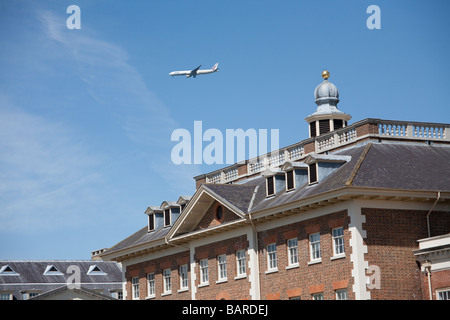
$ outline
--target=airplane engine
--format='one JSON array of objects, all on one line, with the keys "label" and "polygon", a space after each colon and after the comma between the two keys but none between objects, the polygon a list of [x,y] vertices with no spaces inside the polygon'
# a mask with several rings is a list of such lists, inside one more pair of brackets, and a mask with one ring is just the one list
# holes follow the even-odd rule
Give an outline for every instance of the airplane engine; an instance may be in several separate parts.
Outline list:
[{"label": "airplane engine", "polygon": [[191,75],[187,74],[186,76],[187,78],[191,77]]}]

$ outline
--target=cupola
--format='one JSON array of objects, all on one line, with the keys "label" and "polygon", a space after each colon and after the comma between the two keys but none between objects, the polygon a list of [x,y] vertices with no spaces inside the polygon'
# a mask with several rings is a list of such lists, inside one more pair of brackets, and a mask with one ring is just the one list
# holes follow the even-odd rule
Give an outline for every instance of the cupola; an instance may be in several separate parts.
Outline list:
[{"label": "cupola", "polygon": [[315,137],[341,128],[347,126],[347,121],[351,119],[351,116],[341,111],[336,107],[339,102],[339,93],[337,87],[332,83],[328,81],[330,74],[327,70],[322,72],[323,82],[317,86],[314,92],[315,98],[315,102],[318,106],[316,112],[305,118],[309,125],[309,133],[310,137]]}]

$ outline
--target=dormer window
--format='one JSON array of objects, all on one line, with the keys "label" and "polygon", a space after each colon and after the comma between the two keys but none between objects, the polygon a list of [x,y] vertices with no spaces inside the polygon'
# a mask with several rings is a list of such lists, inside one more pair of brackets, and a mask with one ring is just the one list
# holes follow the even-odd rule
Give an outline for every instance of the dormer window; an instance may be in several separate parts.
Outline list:
[{"label": "dormer window", "polygon": [[264,177],[266,177],[266,196],[269,197],[273,196],[285,188],[285,172],[281,170],[278,168],[268,168],[263,174]]},{"label": "dormer window", "polygon": [[89,271],[88,269],[87,275],[108,275],[103,271],[96,265],[92,265],[91,267],[90,265]]},{"label": "dormer window", "polygon": [[288,192],[294,190],[299,187],[307,183],[307,175],[308,165],[302,162],[298,162],[286,161],[281,168],[281,171],[285,172],[286,190]]},{"label": "dormer window", "polygon": [[149,214],[148,217],[148,231],[154,231],[155,229],[155,214]]},{"label": "dormer window", "polygon": [[266,183],[267,189],[266,187],[267,193],[267,197],[271,196],[275,194],[275,187],[274,180],[274,176],[273,176],[266,178]]},{"label": "dormer window", "polygon": [[351,161],[351,156],[340,155],[328,154],[312,154],[307,157],[304,161],[308,166],[308,180],[309,184],[313,184],[323,180],[331,174],[338,169],[345,163]]},{"label": "dormer window", "polygon": [[164,227],[170,226],[171,224],[171,210],[169,209],[165,209],[164,212]]},{"label": "dormer window", "polygon": [[313,184],[313,183],[317,182],[317,164],[315,163],[313,163],[309,165],[309,184]]},{"label": "dormer window", "polygon": [[289,191],[295,189],[294,171],[292,170],[286,172],[286,190]]},{"label": "dormer window", "polygon": [[0,275],[20,275],[12,269],[9,265],[5,265],[0,268]]},{"label": "dormer window", "polygon": [[61,273],[54,265],[51,265],[47,266],[43,274],[46,275],[63,275],[63,273]]}]

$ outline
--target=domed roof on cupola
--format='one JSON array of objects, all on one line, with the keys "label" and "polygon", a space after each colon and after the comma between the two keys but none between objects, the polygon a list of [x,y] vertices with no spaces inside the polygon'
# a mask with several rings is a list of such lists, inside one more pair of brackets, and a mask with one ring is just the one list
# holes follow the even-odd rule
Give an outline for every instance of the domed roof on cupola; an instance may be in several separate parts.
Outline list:
[{"label": "domed roof on cupola", "polygon": [[328,81],[329,76],[329,72],[325,70],[325,71],[322,72],[322,76],[324,79],[324,81],[316,87],[314,94],[315,95],[316,103],[319,104],[318,102],[325,99],[333,98],[337,99],[336,105],[338,101],[339,103],[339,93],[337,87],[332,83]]},{"label": "domed roof on cupola", "polygon": [[304,119],[310,124],[310,136],[315,136],[335,130],[347,125],[347,121],[351,119],[351,116],[337,109],[337,105],[339,102],[339,93],[337,87],[332,83],[328,81],[330,74],[326,69],[322,74],[324,81],[317,86],[314,91],[315,101],[317,108],[315,112]]},{"label": "domed roof on cupola", "polygon": [[317,86],[314,92],[315,97],[315,101],[318,106],[317,112],[341,112],[337,110],[337,105],[339,102],[339,93],[337,87],[332,83],[328,81],[329,76],[329,72],[325,70],[322,74],[324,81]]}]

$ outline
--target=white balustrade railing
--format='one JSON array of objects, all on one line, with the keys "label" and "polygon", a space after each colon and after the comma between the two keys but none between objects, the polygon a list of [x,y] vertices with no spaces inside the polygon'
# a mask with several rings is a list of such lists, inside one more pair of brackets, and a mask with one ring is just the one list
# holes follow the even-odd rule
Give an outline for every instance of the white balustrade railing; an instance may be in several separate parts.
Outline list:
[{"label": "white balustrade railing", "polygon": [[378,126],[380,135],[385,136],[399,137],[414,138],[431,139],[436,140],[449,140],[450,136],[449,138],[447,134],[450,128],[450,125],[442,124],[429,123],[411,122],[380,120]]},{"label": "white balustrade railing", "polygon": [[[247,169],[246,175],[251,175],[259,173],[270,167],[276,167],[280,166],[287,161],[295,161],[301,159],[306,155],[304,145],[314,143],[314,148],[312,151],[318,153],[327,151],[337,147],[345,145],[359,139],[363,139],[368,136],[376,136],[406,139],[433,140],[441,140],[450,141],[450,124],[444,124],[417,122],[396,121],[375,119],[366,119],[351,125],[317,137],[308,139],[290,146],[250,159],[246,161]],[[238,168],[239,165],[235,164],[222,170],[206,174],[206,183],[226,183],[234,181],[240,178]]]}]

